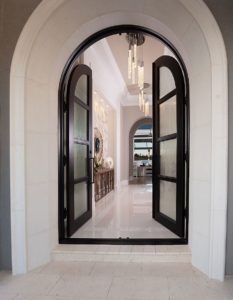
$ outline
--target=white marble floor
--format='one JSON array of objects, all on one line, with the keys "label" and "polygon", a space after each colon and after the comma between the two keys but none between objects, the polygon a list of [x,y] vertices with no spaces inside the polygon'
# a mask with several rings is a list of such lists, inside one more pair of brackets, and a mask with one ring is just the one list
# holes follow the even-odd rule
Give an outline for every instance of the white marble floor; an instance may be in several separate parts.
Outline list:
[{"label": "white marble floor", "polygon": [[190,265],[185,263],[133,263],[105,262],[53,262],[25,275],[15,276],[5,272],[0,272],[0,299],[3,300],[153,300],[233,300],[233,278],[220,282],[210,280]]},{"label": "white marble floor", "polygon": [[113,191],[96,203],[92,218],[79,229],[72,237],[87,238],[128,238],[177,238],[177,236],[169,230],[157,222],[152,217],[152,184],[139,185],[130,185],[122,187],[121,190]]}]

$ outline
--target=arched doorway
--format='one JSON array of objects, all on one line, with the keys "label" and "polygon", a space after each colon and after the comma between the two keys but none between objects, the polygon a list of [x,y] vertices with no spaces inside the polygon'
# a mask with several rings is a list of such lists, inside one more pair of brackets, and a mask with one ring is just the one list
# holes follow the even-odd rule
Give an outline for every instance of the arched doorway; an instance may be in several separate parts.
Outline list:
[{"label": "arched doorway", "polygon": [[[178,48],[187,65],[190,76],[191,116],[191,161],[190,192],[191,214],[190,235],[193,265],[213,278],[223,279],[224,273],[225,249],[227,185],[227,113],[219,114],[219,106],[227,110],[227,63],[224,43],[217,23],[203,2],[170,1],[172,15],[167,14],[167,3],[161,3],[159,10],[156,3],[144,5],[132,5],[132,10],[129,10],[128,2],[118,3],[117,9],[99,5],[89,14],[83,14],[80,3],[59,1],[53,2],[43,1],[26,25],[17,44],[11,68],[11,186],[12,256],[14,274],[42,265],[49,260],[51,250],[57,245],[57,171],[57,145],[48,155],[48,135],[57,143],[57,106],[57,93],[59,81],[64,65],[78,43],[97,31],[110,26],[129,23],[144,26],[160,32]],[[46,196],[42,199],[51,199],[40,204],[46,209],[45,216],[49,210],[49,217],[45,220],[38,220],[38,226],[32,227],[38,217],[26,214],[26,206],[32,204],[34,196],[39,192]],[[36,115],[26,109],[26,100],[39,98],[45,100],[36,102],[41,105]],[[41,110],[48,111],[48,106],[51,106],[49,122],[43,122],[43,129],[39,121]],[[44,154],[43,164],[35,164],[39,152]],[[197,41],[199,52],[190,41]],[[70,23],[62,25],[68,14]],[[200,216],[198,207],[205,202]],[[84,10],[90,11],[86,3],[82,3]],[[200,143],[206,150],[205,155],[201,152]],[[39,133],[40,141],[33,149]],[[32,173],[31,168],[36,168],[41,171]],[[50,175],[48,175],[48,161],[50,161]],[[223,80],[217,80],[220,73]],[[43,92],[43,98],[37,91]],[[42,180],[45,186],[41,185]]]},{"label": "arched doorway", "polygon": [[[119,25],[102,30],[89,37],[76,49],[66,65],[60,83],[59,105],[60,117],[59,122],[60,132],[59,195],[59,243],[85,243],[86,236],[79,237],[78,230],[83,224],[93,226],[91,222],[93,206],[92,195],[93,173],[94,175],[92,144],[92,100],[94,93],[92,87],[98,79],[92,74],[97,74],[95,61],[85,60],[86,54],[85,50],[97,42],[114,34],[125,36],[124,41],[131,33],[134,37],[141,34],[147,36],[146,40],[150,37],[160,40],[165,45],[164,52],[171,51],[169,55],[162,55],[150,61],[151,73],[153,124],[152,131],[154,137],[152,151],[156,153],[153,157],[153,165],[150,169],[153,189],[152,213],[151,217],[176,234],[174,238],[158,238],[153,235],[149,238],[139,238],[133,235],[124,238],[120,235],[117,239],[107,235],[100,238],[94,234],[95,238],[88,238],[88,243],[137,244],[188,244],[188,226],[189,150],[189,81],[186,67],[181,56],[174,46],[160,34],[139,26],[131,25]],[[117,128],[121,128],[121,123],[117,123]],[[149,102],[148,98],[148,112],[150,116]],[[93,63],[93,73],[90,67]],[[104,186],[104,182],[97,186]],[[100,90],[101,94],[107,91]],[[151,56],[151,51],[146,53]],[[124,155],[119,158],[122,161]]]},{"label": "arched doorway", "polygon": [[133,173],[134,167],[134,154],[135,156],[134,149],[134,137],[137,130],[139,128],[144,125],[148,125],[152,126],[152,118],[147,118],[149,117],[141,119],[136,122],[135,122],[130,131],[129,136],[129,184],[132,179],[133,179],[134,175]]}]

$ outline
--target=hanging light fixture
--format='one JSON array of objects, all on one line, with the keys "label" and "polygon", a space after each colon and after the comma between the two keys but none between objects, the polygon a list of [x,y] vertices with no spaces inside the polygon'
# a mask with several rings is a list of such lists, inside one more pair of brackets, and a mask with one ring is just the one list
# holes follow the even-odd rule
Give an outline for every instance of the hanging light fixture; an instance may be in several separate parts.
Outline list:
[{"label": "hanging light fixture", "polygon": [[139,107],[141,111],[143,109],[144,101],[144,93],[143,88],[141,91],[140,89],[139,96]]},{"label": "hanging light fixture", "polygon": [[140,64],[139,66],[138,64],[138,85],[140,89],[140,90],[144,88],[144,63],[143,60]]},{"label": "hanging light fixture", "polygon": [[149,102],[148,97],[145,101],[144,108],[144,112],[145,116],[149,116]]},{"label": "hanging light fixture", "polygon": [[[142,86],[142,79],[144,82],[144,70],[143,53],[142,45],[144,44],[145,40],[145,36],[141,33],[127,33],[126,37],[129,44],[128,57],[128,79],[131,79],[133,85],[134,84],[138,84],[139,86],[139,80],[140,82],[140,86]],[[142,51],[138,51],[140,46],[142,50]],[[141,52],[141,57],[139,56],[140,52]]]},{"label": "hanging light fixture", "polygon": [[149,103],[148,99],[146,100],[145,101],[144,88],[144,70],[143,49],[143,45],[145,42],[145,36],[141,33],[127,33],[126,37],[129,45],[128,54],[128,79],[130,79],[132,83],[133,84],[137,84],[139,88],[139,96],[138,94],[139,102],[139,107],[141,111],[146,115],[144,116],[149,116]]},{"label": "hanging light fixture", "polygon": [[129,44],[128,57],[128,79],[131,79],[132,77],[132,52],[131,47]]}]

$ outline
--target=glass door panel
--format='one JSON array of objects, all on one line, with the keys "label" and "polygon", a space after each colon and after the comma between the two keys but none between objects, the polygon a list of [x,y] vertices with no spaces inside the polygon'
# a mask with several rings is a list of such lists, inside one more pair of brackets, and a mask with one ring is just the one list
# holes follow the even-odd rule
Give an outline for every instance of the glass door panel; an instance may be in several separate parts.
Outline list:
[{"label": "glass door panel", "polygon": [[176,88],[175,81],[172,73],[170,69],[164,66],[160,68],[159,73],[160,71],[159,77],[160,75],[160,79],[159,92],[160,98],[162,98]]},{"label": "glass door panel", "polygon": [[153,157],[154,175],[153,194],[153,218],[182,238],[184,235],[184,189],[185,185],[184,178],[185,150],[184,113],[184,81],[182,72],[178,63],[175,59],[169,56],[162,56],[153,63],[153,99],[154,113],[153,117],[154,125],[154,134],[153,147],[155,150],[155,154]]},{"label": "glass door panel", "polygon": [[88,150],[87,145],[79,144],[74,143],[74,179],[77,179],[85,177],[88,175]]},{"label": "glass door panel", "polygon": [[84,75],[81,75],[76,85],[75,90],[75,96],[84,103],[87,104],[88,104],[88,76],[86,74],[82,74]]},{"label": "glass door panel", "polygon": [[87,109],[83,108],[81,105],[74,102],[74,138],[80,139],[83,140],[87,140],[88,132],[87,133],[88,123],[88,119],[87,117],[88,113]]},{"label": "glass door panel", "polygon": [[159,105],[160,125],[160,136],[164,136],[175,133],[177,132],[177,128],[176,111],[176,96],[173,96],[173,97],[164,102]]},{"label": "glass door panel", "polygon": [[172,140],[168,140],[161,142],[160,143],[160,175],[177,178],[176,177],[176,169],[177,145],[177,140],[175,139],[170,139]]},{"label": "glass door panel", "polygon": [[88,211],[88,205],[87,201],[88,193],[88,187],[87,182],[82,182],[74,185],[74,219],[76,219],[80,217],[85,213]]},{"label": "glass door panel", "polygon": [[90,170],[90,163],[92,156],[92,75],[91,69],[85,65],[78,65],[75,68],[71,76],[71,81],[68,86],[69,90],[68,105],[68,137],[67,144],[68,152],[68,170],[67,168],[68,177],[67,188],[68,186],[67,199],[67,236],[69,237],[73,235],[85,222],[91,218],[92,214],[92,178],[93,170]]},{"label": "glass door panel", "polygon": [[162,180],[160,180],[160,211],[161,213],[175,221],[176,219],[176,185],[175,183]]}]

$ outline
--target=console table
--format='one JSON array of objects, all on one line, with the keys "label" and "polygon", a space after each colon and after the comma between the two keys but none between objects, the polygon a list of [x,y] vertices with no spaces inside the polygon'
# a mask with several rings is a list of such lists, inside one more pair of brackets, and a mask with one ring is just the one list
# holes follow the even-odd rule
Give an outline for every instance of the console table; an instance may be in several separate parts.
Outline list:
[{"label": "console table", "polygon": [[95,173],[95,201],[97,201],[104,197],[106,195],[111,191],[114,190],[114,169],[101,169]]}]

